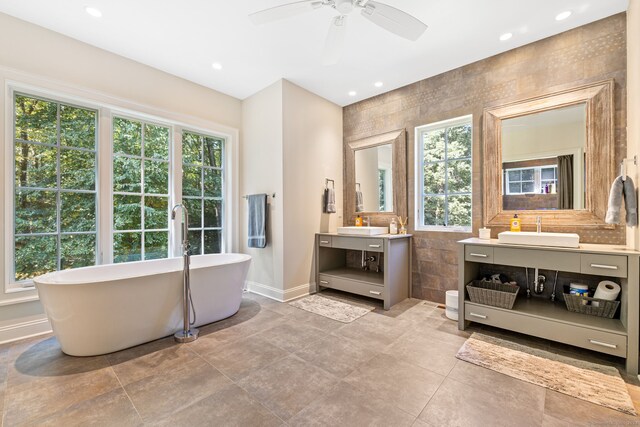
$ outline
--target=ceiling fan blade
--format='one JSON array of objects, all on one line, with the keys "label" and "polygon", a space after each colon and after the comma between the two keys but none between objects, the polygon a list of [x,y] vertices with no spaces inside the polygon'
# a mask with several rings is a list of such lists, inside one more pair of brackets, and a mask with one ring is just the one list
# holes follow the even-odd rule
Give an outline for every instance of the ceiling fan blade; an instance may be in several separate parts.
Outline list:
[{"label": "ceiling fan blade", "polygon": [[304,0],[301,1],[290,3],[266,9],[249,14],[249,17],[254,24],[258,25],[267,23],[297,15],[320,7],[323,5],[323,1],[319,0]]},{"label": "ceiling fan blade", "polygon": [[340,15],[333,18],[327,36],[323,53],[322,62],[323,65],[332,65],[337,63],[341,58],[343,50],[346,31],[347,17],[346,15]]},{"label": "ceiling fan blade", "polygon": [[362,16],[381,27],[397,35],[415,42],[423,33],[428,27],[423,22],[403,11],[388,5],[371,0],[369,0],[364,6],[361,12]]}]

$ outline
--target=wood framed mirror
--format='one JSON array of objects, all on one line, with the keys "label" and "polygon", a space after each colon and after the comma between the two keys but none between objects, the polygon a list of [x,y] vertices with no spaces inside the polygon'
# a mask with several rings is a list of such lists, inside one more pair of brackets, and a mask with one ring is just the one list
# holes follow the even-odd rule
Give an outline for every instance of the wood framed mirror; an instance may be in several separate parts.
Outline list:
[{"label": "wood framed mirror", "polygon": [[[614,141],[614,80],[608,80],[584,85],[537,97],[485,109],[483,116],[483,146],[484,150],[483,173],[483,222],[485,226],[507,227],[516,210],[524,223],[534,223],[537,216],[542,216],[543,229],[574,227],[615,228],[604,223],[610,186],[615,176]],[[581,121],[574,126],[581,142],[574,144],[565,144],[564,139],[565,132],[554,126],[561,122],[575,121],[582,116]],[[549,127],[545,129],[537,128],[525,136],[507,141],[521,127],[531,123],[546,123]],[[506,144],[518,145],[527,149],[516,150]],[[569,203],[556,200],[571,198]],[[570,172],[566,173],[568,159]]]},{"label": "wood framed mirror", "polygon": [[[406,163],[406,133],[404,129],[390,132],[348,142],[345,146],[345,189],[344,194],[345,224],[353,225],[357,214],[370,218],[373,225],[388,226],[390,219],[397,216],[407,217],[407,186]],[[359,199],[359,209],[356,203],[356,191],[360,191],[362,195]]]}]

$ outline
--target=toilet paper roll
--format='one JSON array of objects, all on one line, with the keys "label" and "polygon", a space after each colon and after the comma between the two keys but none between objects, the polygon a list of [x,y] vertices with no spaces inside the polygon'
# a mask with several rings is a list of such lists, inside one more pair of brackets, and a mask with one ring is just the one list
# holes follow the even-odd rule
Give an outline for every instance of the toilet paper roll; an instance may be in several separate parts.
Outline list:
[{"label": "toilet paper roll", "polygon": [[601,281],[598,285],[594,295],[594,298],[612,301],[616,300],[620,292],[621,288],[617,283],[610,281]]}]

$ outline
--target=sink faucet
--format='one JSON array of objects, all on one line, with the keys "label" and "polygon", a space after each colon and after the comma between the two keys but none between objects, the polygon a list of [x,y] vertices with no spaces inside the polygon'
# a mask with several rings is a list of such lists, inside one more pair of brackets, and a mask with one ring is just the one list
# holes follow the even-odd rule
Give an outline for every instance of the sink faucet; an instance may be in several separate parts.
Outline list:
[{"label": "sink faucet", "polygon": [[537,233],[541,233],[542,229],[541,231],[542,224],[541,226],[541,216],[537,216],[536,219],[536,229]]}]

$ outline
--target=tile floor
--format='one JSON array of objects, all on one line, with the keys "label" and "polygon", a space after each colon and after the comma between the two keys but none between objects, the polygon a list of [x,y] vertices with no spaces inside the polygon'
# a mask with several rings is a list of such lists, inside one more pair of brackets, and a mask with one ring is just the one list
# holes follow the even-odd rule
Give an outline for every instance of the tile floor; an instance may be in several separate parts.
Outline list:
[{"label": "tile floor", "polygon": [[[345,426],[503,426],[640,425],[640,419],[538,387],[456,359],[457,350],[473,330],[460,332],[435,304],[418,300],[407,300],[387,312],[378,309],[349,324],[343,324],[256,295],[246,294],[239,312],[232,318],[201,328],[201,338],[192,343],[180,345],[167,338],[106,356],[79,358],[64,356],[53,336],[44,336],[0,347],[0,405],[3,426],[30,425],[122,425],[221,426],[322,425]],[[571,355],[576,349],[494,330],[483,331]],[[640,401],[640,389],[629,378],[631,398]],[[606,363],[619,363],[618,359],[601,359],[588,352],[583,357]]]}]

